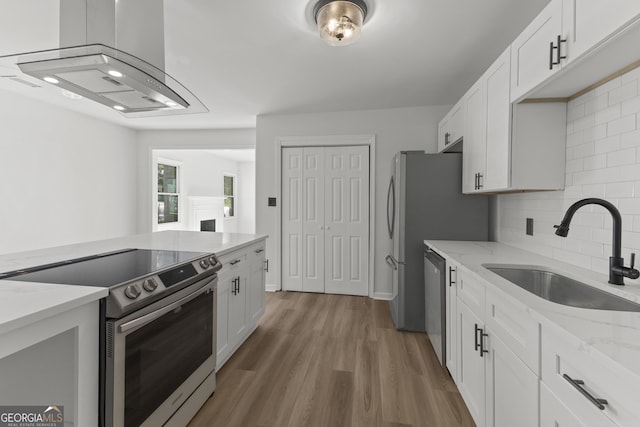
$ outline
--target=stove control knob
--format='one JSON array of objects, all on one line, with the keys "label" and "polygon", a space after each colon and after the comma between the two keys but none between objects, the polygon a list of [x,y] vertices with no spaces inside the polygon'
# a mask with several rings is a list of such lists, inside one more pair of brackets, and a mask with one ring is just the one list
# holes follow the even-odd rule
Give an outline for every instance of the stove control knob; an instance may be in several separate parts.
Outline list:
[{"label": "stove control knob", "polygon": [[157,287],[158,286],[154,279],[150,278],[152,279],[148,279],[143,282],[143,287],[146,291],[151,292],[153,292]]},{"label": "stove control knob", "polygon": [[218,261],[216,257],[215,256],[211,256],[210,258],[209,256],[209,262],[212,266],[218,264]]},{"label": "stove control knob", "polygon": [[131,299],[135,299],[141,294],[141,290],[137,284],[131,284],[126,287],[124,293],[127,298]]},{"label": "stove control knob", "polygon": [[206,269],[210,266],[209,261],[205,260],[207,259],[203,259],[199,261],[200,266],[204,269]]}]

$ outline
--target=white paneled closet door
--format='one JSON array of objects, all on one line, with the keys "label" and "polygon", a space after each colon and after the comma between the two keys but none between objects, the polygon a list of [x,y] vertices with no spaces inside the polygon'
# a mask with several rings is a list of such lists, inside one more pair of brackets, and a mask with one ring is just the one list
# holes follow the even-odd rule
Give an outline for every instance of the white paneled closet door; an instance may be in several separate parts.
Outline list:
[{"label": "white paneled closet door", "polygon": [[368,295],[369,221],[369,153],[368,146],[326,147],[325,157],[325,292],[330,293],[358,295]]},{"label": "white paneled closet door", "polygon": [[306,292],[325,292],[324,249],[325,245],[324,228],[324,204],[325,200],[324,193],[325,189],[324,180],[325,171],[323,146],[303,148],[303,177],[304,185],[302,197],[303,201],[303,262],[302,266],[303,276],[302,290]]},{"label": "white paneled closet door", "polygon": [[283,254],[282,278],[284,290],[362,295],[368,295],[369,227],[369,146],[346,146],[342,147],[302,147],[282,148],[282,246]]},{"label": "white paneled closet door", "polygon": [[303,237],[303,148],[287,148],[282,151],[282,259],[282,279],[283,290],[296,291],[303,291],[302,271]]}]

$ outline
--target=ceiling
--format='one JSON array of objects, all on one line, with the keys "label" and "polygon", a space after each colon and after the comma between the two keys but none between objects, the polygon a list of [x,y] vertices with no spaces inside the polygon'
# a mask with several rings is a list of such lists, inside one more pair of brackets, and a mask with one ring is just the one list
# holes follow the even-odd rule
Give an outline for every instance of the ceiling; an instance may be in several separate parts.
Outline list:
[{"label": "ceiling", "polygon": [[[196,0],[165,1],[165,49],[166,71],[194,93],[210,109],[209,113],[166,117],[128,119],[104,106],[85,100],[72,100],[62,96],[56,87],[31,88],[0,77],[0,89],[24,94],[105,120],[138,129],[202,129],[255,127],[256,116],[262,114],[323,112],[453,104],[550,0],[366,0],[371,8],[360,41],[348,47],[334,48],[325,44],[314,29],[311,11],[315,3],[302,0],[249,0],[242,1]],[[24,0],[5,4],[0,19],[0,55],[58,47],[58,2],[46,0]],[[10,74],[9,70],[0,66],[0,76]]]}]

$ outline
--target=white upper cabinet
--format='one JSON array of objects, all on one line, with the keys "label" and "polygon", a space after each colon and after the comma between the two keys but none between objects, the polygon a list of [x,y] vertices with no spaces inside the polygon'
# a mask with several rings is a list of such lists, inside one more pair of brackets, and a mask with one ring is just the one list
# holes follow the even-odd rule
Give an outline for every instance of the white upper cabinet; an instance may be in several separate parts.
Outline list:
[{"label": "white upper cabinet", "polygon": [[637,19],[640,14],[640,0],[609,0],[605,1],[583,0],[562,0],[562,29],[567,41],[567,62],[573,60],[608,38],[618,30]]},{"label": "white upper cabinet", "polygon": [[484,76],[472,86],[463,98],[465,111],[465,122],[463,158],[463,193],[470,193],[478,191],[482,188],[482,182],[484,178],[486,165],[485,159],[486,153],[486,140],[485,136],[486,114],[485,98],[486,94],[485,81]]},{"label": "white upper cabinet", "polygon": [[463,193],[479,193],[530,190],[551,190],[564,188],[566,124],[566,103],[548,103],[512,104],[510,99],[511,51],[508,47],[489,68],[464,97],[466,108],[466,123],[463,156]]},{"label": "white upper cabinet", "polygon": [[465,123],[464,105],[461,99],[447,114],[439,123],[438,146],[438,152],[446,151],[449,148],[455,143],[459,141],[463,138]]},{"label": "white upper cabinet", "polygon": [[560,58],[566,55],[566,43],[562,43],[562,0],[552,0],[543,10],[525,29],[513,42],[511,46],[512,55],[511,82],[511,100],[516,101],[539,84],[558,71],[564,60]]}]

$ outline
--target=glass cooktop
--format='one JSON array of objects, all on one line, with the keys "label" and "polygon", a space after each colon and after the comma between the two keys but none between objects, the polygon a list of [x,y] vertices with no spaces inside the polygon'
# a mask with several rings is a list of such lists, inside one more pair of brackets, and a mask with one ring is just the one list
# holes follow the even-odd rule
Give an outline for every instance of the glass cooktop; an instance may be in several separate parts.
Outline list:
[{"label": "glass cooktop", "polygon": [[206,255],[206,253],[181,251],[130,249],[96,255],[4,273],[0,273],[0,279],[19,281],[77,285],[101,287],[110,287],[131,281],[137,278],[183,264]]}]

